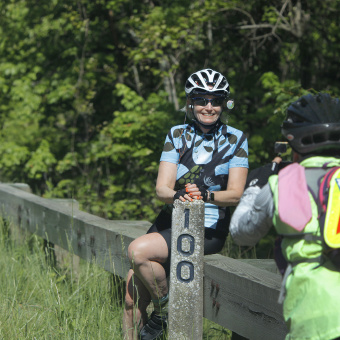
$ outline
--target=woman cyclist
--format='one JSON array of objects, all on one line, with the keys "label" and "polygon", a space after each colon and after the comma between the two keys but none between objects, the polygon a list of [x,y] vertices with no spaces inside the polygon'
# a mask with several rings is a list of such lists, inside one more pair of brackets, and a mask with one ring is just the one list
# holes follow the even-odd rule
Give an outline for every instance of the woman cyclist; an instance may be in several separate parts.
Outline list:
[{"label": "woman cyclist", "polygon": [[[145,236],[139,237],[130,244],[128,254],[131,264],[131,268],[128,274],[123,325],[126,339],[135,339],[139,331],[139,339],[148,340],[161,338],[167,325],[168,281],[170,267],[172,203],[177,199],[182,201],[200,199],[205,202],[205,254],[212,254],[221,251],[228,233],[230,218],[229,206],[236,205],[243,193],[248,171],[248,146],[246,137],[243,132],[221,122],[221,114],[226,108],[229,91],[228,81],[222,74],[211,69],[205,69],[194,73],[186,80],[185,89],[187,98],[185,111],[187,116],[192,119],[191,123],[172,127],[166,137],[160,162],[156,188],[157,197],[166,204]],[[148,321],[146,307],[153,301],[154,310]]]}]

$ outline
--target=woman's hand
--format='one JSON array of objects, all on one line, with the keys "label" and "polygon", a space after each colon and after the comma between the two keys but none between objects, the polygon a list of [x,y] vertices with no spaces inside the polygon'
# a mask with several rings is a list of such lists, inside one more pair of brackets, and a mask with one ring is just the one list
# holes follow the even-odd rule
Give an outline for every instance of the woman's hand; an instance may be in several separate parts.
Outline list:
[{"label": "woman's hand", "polygon": [[186,189],[182,189],[178,190],[175,194],[173,198],[175,202],[176,199],[182,200],[180,201],[185,202],[187,200],[191,201],[193,200],[187,192]]},{"label": "woman's hand", "polygon": [[179,199],[183,202],[187,201],[185,200],[192,201],[195,199],[201,199],[201,193],[198,188],[196,184],[193,184],[189,183],[187,184],[186,184],[184,189],[181,189],[176,192],[174,196],[174,200]]}]

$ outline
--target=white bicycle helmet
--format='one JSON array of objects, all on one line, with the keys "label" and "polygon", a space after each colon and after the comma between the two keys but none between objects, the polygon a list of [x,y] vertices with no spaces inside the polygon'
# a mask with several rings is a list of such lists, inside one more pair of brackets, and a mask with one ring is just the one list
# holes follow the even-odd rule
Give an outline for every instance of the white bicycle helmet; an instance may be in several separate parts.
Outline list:
[{"label": "white bicycle helmet", "polygon": [[190,75],[186,82],[185,87],[185,91],[187,96],[191,96],[197,94],[207,93],[212,93],[218,95],[222,95],[227,98],[229,94],[229,84],[226,78],[220,73],[211,69],[204,69],[194,73]]}]

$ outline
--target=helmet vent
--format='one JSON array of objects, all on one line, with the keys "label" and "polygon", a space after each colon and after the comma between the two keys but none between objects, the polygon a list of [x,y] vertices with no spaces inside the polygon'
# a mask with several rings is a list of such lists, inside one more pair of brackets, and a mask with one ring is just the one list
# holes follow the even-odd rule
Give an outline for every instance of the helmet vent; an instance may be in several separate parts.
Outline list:
[{"label": "helmet vent", "polygon": [[307,137],[303,137],[301,140],[301,143],[304,145],[309,145],[313,143],[313,141],[312,136],[305,136]]},{"label": "helmet vent", "polygon": [[334,131],[336,132],[331,132],[329,135],[329,139],[330,141],[339,142],[340,140],[340,132],[338,131]]},{"label": "helmet vent", "polygon": [[227,90],[229,90],[229,87],[227,83],[226,79],[223,79],[218,86],[218,89],[221,89],[226,87],[227,85]]},{"label": "helmet vent", "polygon": [[[216,84],[219,78],[219,74],[216,73],[214,76],[212,84]],[[218,88],[220,88],[219,86]]]},{"label": "helmet vent", "polygon": [[313,136],[314,143],[316,144],[323,143],[327,141],[327,137],[325,133],[321,133],[323,134],[317,134]]},{"label": "helmet vent", "polygon": [[192,78],[197,85],[201,87],[204,87],[203,83],[201,81],[197,75],[193,75]]}]

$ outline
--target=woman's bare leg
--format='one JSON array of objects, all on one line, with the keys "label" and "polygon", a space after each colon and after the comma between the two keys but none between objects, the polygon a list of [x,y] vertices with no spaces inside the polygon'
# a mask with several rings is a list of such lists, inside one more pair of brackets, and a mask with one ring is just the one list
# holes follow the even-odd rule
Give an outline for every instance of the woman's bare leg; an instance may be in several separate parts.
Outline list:
[{"label": "woman's bare leg", "polygon": [[167,260],[168,254],[168,250],[166,242],[160,234],[156,233],[151,233],[142,236],[133,241],[130,245],[128,250],[128,254],[134,273],[142,282],[151,295],[151,299],[157,299],[162,297],[168,293],[168,287],[165,270],[161,263],[163,263]]},{"label": "woman's bare leg", "polygon": [[161,263],[165,262],[168,256],[168,250],[167,245],[163,237],[157,233],[151,233],[142,236],[133,241],[129,246],[128,253],[132,269],[128,272],[123,323],[123,327],[125,335],[125,339],[132,340],[137,339],[137,332],[145,324],[147,316],[146,309],[151,300],[160,299],[168,293],[168,286],[165,271]]},{"label": "woman's bare leg", "polygon": [[123,325],[124,339],[129,340],[136,340],[140,329],[143,326],[147,319],[147,314],[146,310],[148,305],[150,304],[151,298],[149,293],[142,282],[135,276],[133,271],[131,268],[128,273],[126,287],[125,305],[123,317]]}]

